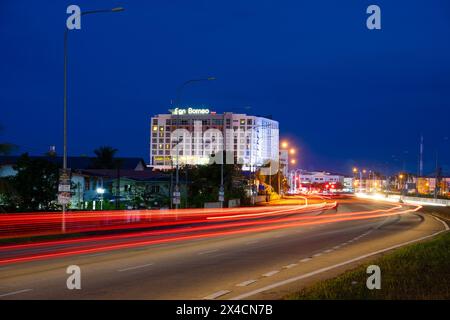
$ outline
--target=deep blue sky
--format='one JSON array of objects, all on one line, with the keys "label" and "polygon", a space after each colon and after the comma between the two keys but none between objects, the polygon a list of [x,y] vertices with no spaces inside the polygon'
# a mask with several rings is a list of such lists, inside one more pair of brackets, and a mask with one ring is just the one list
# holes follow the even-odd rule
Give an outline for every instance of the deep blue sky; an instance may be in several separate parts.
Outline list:
[{"label": "deep blue sky", "polygon": [[[404,161],[406,167],[416,172],[419,134],[424,133],[426,172],[432,172],[436,148],[448,169],[450,161],[450,2],[446,0],[345,1],[325,0],[306,1],[230,0],[224,1],[192,0],[116,1],[112,0],[44,1],[0,0],[0,123],[5,127],[0,139],[21,145],[20,151],[41,154],[51,145],[56,145],[58,153],[62,153],[63,41],[67,4],[78,4],[84,10],[124,6],[126,12],[83,17],[82,29],[70,33],[69,98],[70,117],[69,150],[70,155],[92,154],[92,150],[101,145],[111,145],[119,149],[122,156],[143,156],[148,162],[149,144],[149,120],[152,115],[166,112],[179,84],[188,79],[211,75],[218,78],[216,82],[196,84],[185,91],[184,103],[206,105],[219,112],[251,105],[251,114],[271,114],[280,122],[281,134],[295,140],[300,150],[300,163],[307,168],[349,171],[354,164],[369,168],[390,165],[392,170],[401,170]],[[369,31],[366,27],[366,7],[377,3],[382,9],[382,31]]]}]

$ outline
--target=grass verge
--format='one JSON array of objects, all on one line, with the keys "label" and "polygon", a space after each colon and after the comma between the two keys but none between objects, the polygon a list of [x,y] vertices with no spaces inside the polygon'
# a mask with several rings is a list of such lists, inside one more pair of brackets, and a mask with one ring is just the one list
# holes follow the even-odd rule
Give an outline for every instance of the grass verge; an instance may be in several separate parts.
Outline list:
[{"label": "grass verge", "polygon": [[[414,244],[398,249],[393,252],[346,272],[335,278],[319,282],[296,293],[284,298],[290,300],[321,300],[325,299],[342,300],[380,299],[389,300],[407,300],[450,299],[450,232],[446,232],[428,241]],[[381,270],[381,290],[369,290],[366,285],[367,277],[366,268],[370,265],[378,265]]]}]

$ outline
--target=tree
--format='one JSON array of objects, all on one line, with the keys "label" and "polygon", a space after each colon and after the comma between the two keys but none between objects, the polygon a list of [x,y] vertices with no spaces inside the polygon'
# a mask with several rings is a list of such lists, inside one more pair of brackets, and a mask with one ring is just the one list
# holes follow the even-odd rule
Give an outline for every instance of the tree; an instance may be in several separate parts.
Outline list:
[{"label": "tree", "polygon": [[114,169],[118,166],[115,160],[115,154],[116,154],[118,150],[112,147],[108,146],[102,146],[94,150],[96,157],[93,162],[93,168],[98,169]]},{"label": "tree", "polygon": [[5,203],[8,210],[17,211],[43,211],[54,210],[58,208],[56,201],[57,190],[59,175],[59,170],[57,165],[46,160],[42,159],[31,159],[27,154],[23,154],[18,160],[14,168],[18,173],[14,176],[8,178],[8,183],[11,187],[11,190],[6,190],[3,201]]},{"label": "tree", "polygon": [[[221,164],[208,164],[210,165],[196,166],[188,166],[190,184],[188,187],[189,206],[202,207],[205,202],[217,202],[220,183]],[[245,177],[243,176],[241,166],[236,164],[224,164],[224,184],[225,200],[234,199],[240,199],[243,204],[246,200],[245,186],[247,182]]]}]

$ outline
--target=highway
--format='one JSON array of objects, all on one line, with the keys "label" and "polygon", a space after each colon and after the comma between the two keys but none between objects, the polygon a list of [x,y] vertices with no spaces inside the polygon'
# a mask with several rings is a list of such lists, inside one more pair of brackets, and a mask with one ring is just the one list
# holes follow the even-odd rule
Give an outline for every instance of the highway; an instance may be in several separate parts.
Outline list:
[{"label": "highway", "polygon": [[[5,244],[0,247],[0,299],[277,299],[317,280],[330,277],[397,246],[429,237],[445,230],[446,224],[431,216],[420,213],[420,206],[412,206],[357,199],[338,199],[339,207],[334,209],[335,200],[312,199],[306,204],[304,199],[295,198],[263,207],[227,210],[202,214],[189,214],[189,219],[183,220],[183,214],[178,215],[169,223],[163,222],[160,226],[60,240],[52,240],[31,244]],[[69,290],[66,285],[67,278],[66,267],[77,264],[81,269],[81,290]]]}]

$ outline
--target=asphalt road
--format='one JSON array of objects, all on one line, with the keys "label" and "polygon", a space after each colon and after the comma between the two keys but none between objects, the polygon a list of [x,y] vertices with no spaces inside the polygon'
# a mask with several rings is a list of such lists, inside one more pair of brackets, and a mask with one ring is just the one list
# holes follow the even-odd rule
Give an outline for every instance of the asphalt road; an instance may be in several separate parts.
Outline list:
[{"label": "asphalt road", "polygon": [[[33,261],[0,265],[0,299],[276,299],[314,281],[335,275],[378,254],[391,247],[432,235],[445,229],[443,223],[430,216],[415,212],[404,212],[415,208],[410,206],[394,208],[395,204],[376,203],[363,200],[342,200],[337,210],[315,211],[311,213],[294,214],[290,212],[282,219],[293,219],[294,224],[284,221],[268,221],[274,217],[262,217],[257,220],[267,226],[284,226],[280,228],[250,231],[242,226],[219,229],[225,233],[158,243],[107,251],[101,251]],[[81,267],[81,290],[69,290],[66,285],[68,275],[65,270],[70,264]],[[392,208],[388,215],[384,212],[375,212],[368,218],[354,220],[348,213]],[[81,244],[64,245],[64,250],[75,248]],[[149,240],[147,235],[132,240],[134,241]],[[340,221],[338,219],[347,215],[349,219]],[[18,253],[10,251],[5,256]],[[189,231],[183,231],[183,235],[189,235]],[[226,233],[231,230],[239,233]],[[170,233],[163,237],[172,237]]]}]

